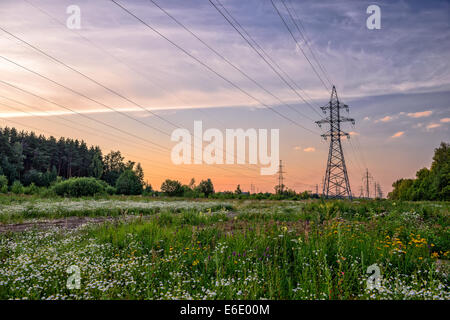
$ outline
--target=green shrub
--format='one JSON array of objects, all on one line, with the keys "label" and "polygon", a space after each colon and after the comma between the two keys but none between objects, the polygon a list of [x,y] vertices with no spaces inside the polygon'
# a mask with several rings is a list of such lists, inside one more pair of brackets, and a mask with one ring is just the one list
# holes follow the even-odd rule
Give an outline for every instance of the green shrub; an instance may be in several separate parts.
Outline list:
[{"label": "green shrub", "polygon": [[94,178],[81,177],[79,178],[71,178],[67,180],[60,182],[56,183],[53,188],[56,194],[60,196],[77,197],[88,196],[92,196],[106,192],[107,184],[101,181]]},{"label": "green shrub", "polygon": [[15,194],[20,194],[24,193],[24,189],[23,186],[20,181],[16,180],[11,187],[11,192],[13,192]]},{"label": "green shrub", "polygon": [[30,185],[24,188],[24,194],[30,195],[35,194],[39,194],[39,187],[37,186],[33,183],[30,184]]},{"label": "green shrub", "polygon": [[105,191],[108,195],[112,195],[116,194],[117,190],[116,192],[116,188],[113,187],[108,185],[105,189]]},{"label": "green shrub", "polygon": [[0,192],[3,193],[7,193],[8,191],[8,180],[6,176],[5,175],[1,175],[0,178]]},{"label": "green shrub", "polygon": [[207,197],[215,192],[213,184],[210,178],[206,180],[202,180],[196,189],[198,192],[203,193],[205,197]]},{"label": "green shrub", "polygon": [[161,191],[168,195],[169,196],[180,196],[183,194],[183,190],[182,186],[180,182],[175,180],[166,179],[162,184],[161,187]]},{"label": "green shrub", "polygon": [[123,172],[119,177],[116,182],[116,191],[118,194],[131,195],[135,195],[142,194],[143,188],[140,178],[130,169],[128,169]]}]

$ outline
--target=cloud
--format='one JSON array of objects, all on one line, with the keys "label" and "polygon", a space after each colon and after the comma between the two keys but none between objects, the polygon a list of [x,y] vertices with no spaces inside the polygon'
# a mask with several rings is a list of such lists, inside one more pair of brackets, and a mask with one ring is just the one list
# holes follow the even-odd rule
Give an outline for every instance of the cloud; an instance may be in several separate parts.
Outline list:
[{"label": "cloud", "polygon": [[391,138],[398,138],[404,135],[404,131],[400,131],[391,136]]},{"label": "cloud", "polygon": [[293,149],[297,151],[302,149],[301,148],[300,146],[299,146],[295,146]]},{"label": "cloud", "polygon": [[359,133],[354,131],[350,131],[349,134],[351,136],[356,136],[361,135]]},{"label": "cloud", "polygon": [[439,122],[445,123],[449,123],[450,122],[450,118],[443,118],[439,120],[441,121]]},{"label": "cloud", "polygon": [[441,124],[437,123],[432,123],[426,126],[426,127],[428,130],[436,128],[441,126]]},{"label": "cloud", "polygon": [[431,115],[432,113],[431,109],[426,111],[411,113],[406,114],[410,117],[415,118],[427,117]]},{"label": "cloud", "polygon": [[316,149],[313,147],[308,147],[302,150],[305,152],[314,152]]},{"label": "cloud", "polygon": [[375,124],[376,123],[381,121],[382,122],[388,122],[394,119],[392,118],[394,117],[388,116],[386,116],[378,120],[375,120]]},{"label": "cloud", "polygon": [[365,116],[363,120],[365,121],[369,121],[370,119],[370,117],[366,116],[366,118]]}]

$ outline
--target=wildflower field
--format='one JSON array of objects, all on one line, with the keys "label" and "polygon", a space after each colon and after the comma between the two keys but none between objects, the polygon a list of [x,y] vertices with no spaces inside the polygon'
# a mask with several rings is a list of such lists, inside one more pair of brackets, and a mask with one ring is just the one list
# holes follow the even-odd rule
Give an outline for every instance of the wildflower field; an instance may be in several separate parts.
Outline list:
[{"label": "wildflower field", "polygon": [[[143,197],[114,197],[99,199],[41,199],[5,196],[0,201],[0,262],[0,299],[450,299],[449,263],[450,255],[450,204],[445,202],[395,202],[386,200],[340,201],[309,200],[305,201],[230,200],[225,202],[202,200],[154,200]],[[41,228],[39,223],[72,217],[103,217],[108,218],[70,228],[61,227]],[[69,289],[67,285],[70,274],[66,271],[75,265],[80,270],[80,288]],[[374,264],[380,271],[376,287],[368,288],[368,278],[376,276],[366,272]],[[12,226],[27,222],[31,227],[18,233]]]}]

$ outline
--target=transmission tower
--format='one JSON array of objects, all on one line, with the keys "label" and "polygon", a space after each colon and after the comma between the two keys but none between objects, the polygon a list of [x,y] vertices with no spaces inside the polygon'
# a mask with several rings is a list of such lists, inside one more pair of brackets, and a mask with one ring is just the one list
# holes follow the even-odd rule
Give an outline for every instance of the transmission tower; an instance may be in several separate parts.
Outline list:
[{"label": "transmission tower", "polygon": [[360,191],[359,198],[363,198],[364,196],[363,186],[360,186]]},{"label": "transmission tower", "polygon": [[[367,167],[366,169],[366,172],[362,180],[366,188],[365,192],[367,200],[368,199],[370,198],[370,189],[369,184],[370,186],[370,180],[374,178],[369,174]],[[376,188],[375,189],[376,191]]]},{"label": "transmission tower", "polygon": [[381,199],[383,198],[383,193],[381,189],[381,187],[379,183],[377,183],[377,190],[378,198]]},{"label": "transmission tower", "polygon": [[283,170],[282,160],[279,161],[278,179],[277,193],[282,194],[284,190],[284,184],[283,179],[284,181],[283,174],[284,173],[286,173]]},{"label": "transmission tower", "polygon": [[325,114],[328,112],[328,116],[322,120],[316,121],[320,128],[322,124],[329,124],[330,128],[331,129],[321,136],[326,140],[330,136],[330,145],[324,184],[323,191],[323,195],[328,198],[338,198],[347,197],[351,199],[352,195],[346,167],[344,157],[341,141],[341,137],[345,136],[349,139],[350,137],[348,133],[341,131],[341,122],[350,122],[355,123],[354,119],[343,117],[340,113],[341,109],[346,109],[347,113],[349,110],[348,105],[341,103],[338,98],[335,86],[333,86],[331,96],[329,103],[321,108]]},{"label": "transmission tower", "polygon": [[378,182],[374,181],[374,199],[378,198],[377,197],[377,183]]}]

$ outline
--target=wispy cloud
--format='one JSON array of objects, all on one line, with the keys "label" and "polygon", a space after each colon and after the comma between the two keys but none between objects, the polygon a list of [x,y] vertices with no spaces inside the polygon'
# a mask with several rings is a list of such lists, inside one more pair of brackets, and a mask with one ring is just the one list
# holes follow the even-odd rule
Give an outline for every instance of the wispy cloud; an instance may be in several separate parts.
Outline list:
[{"label": "wispy cloud", "polygon": [[391,138],[398,138],[404,135],[404,131],[401,131],[397,132],[393,135],[392,134]]},{"label": "wispy cloud", "polygon": [[445,123],[449,123],[450,122],[450,118],[443,118],[439,120],[441,121],[439,122]]},{"label": "wispy cloud", "polygon": [[359,133],[354,131],[350,131],[349,134],[351,136],[356,136],[361,135]]},{"label": "wispy cloud", "polygon": [[313,147],[308,147],[302,150],[305,152],[314,152],[316,149]]},{"label": "wispy cloud", "polygon": [[415,118],[427,117],[431,115],[432,114],[432,110],[428,110],[426,111],[410,113],[406,114],[410,117]]},{"label": "wispy cloud", "polygon": [[440,127],[442,125],[439,123],[432,123],[426,126],[426,127],[428,130]]},{"label": "wispy cloud", "polygon": [[394,119],[393,118],[392,116],[386,116],[382,118],[374,121],[376,122],[374,123],[383,122],[388,122]]}]

